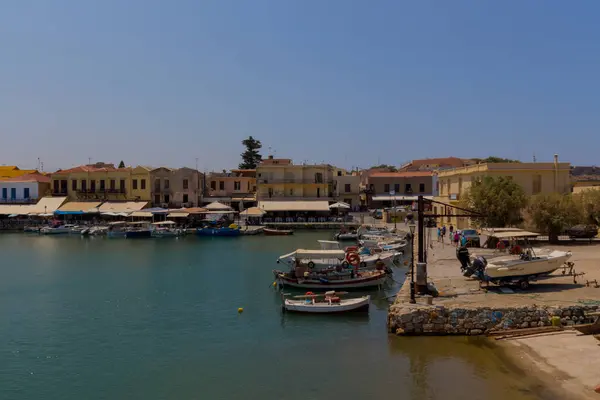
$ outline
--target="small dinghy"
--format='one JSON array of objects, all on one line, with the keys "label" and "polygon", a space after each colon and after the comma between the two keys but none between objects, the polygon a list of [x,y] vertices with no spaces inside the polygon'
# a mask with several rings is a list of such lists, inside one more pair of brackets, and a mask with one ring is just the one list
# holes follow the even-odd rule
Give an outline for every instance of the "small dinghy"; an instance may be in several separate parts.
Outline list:
[{"label": "small dinghy", "polygon": [[278,236],[283,235],[293,235],[293,230],[279,229],[264,228],[262,232],[266,235]]},{"label": "small dinghy", "polygon": [[328,291],[323,294],[315,294],[309,291],[305,295],[295,296],[291,299],[285,297],[283,307],[285,311],[312,313],[335,313],[357,311],[368,311],[369,308],[370,296],[365,296],[356,298],[344,299],[340,298],[341,295],[347,294],[347,292]]}]

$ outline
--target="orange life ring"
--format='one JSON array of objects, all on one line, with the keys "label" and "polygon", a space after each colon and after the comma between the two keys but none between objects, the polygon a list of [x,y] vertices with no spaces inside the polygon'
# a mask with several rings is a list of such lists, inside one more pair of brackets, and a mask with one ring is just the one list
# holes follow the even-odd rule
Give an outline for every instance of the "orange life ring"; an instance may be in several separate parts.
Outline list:
[{"label": "orange life ring", "polygon": [[358,251],[358,247],[356,246],[349,246],[347,247],[346,248],[346,253],[356,252]]},{"label": "orange life ring", "polygon": [[354,252],[350,253],[349,252],[346,256],[346,261],[348,261],[351,265],[356,266],[358,266],[360,263],[360,257],[358,253]]}]

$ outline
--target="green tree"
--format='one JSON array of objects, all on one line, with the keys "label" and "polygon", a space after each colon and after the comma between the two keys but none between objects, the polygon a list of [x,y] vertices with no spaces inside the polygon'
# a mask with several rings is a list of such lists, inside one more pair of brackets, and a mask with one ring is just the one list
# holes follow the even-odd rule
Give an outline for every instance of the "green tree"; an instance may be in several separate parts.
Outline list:
[{"label": "green tree", "polygon": [[527,210],[532,219],[533,223],[540,232],[548,235],[550,243],[557,243],[559,235],[563,230],[577,223],[581,219],[581,214],[580,210],[571,194],[566,194],[553,193],[549,194],[539,194],[532,197]]},{"label": "green tree", "polygon": [[125,168],[125,164],[123,160],[121,160],[118,166],[118,168]]},{"label": "green tree", "polygon": [[472,185],[461,195],[461,205],[482,215],[482,216],[473,218],[476,223],[481,226],[496,227],[514,226],[522,222],[522,216],[521,211],[527,204],[527,198],[521,186],[516,183],[507,177],[493,177],[487,176],[482,179],[474,181]]},{"label": "green tree", "polygon": [[255,169],[262,159],[262,157],[259,152],[262,147],[261,141],[254,139],[251,135],[248,138],[242,141],[242,143],[246,149],[241,155],[242,159],[242,163],[238,164],[240,169]]},{"label": "green tree", "polygon": [[397,168],[395,166],[391,165],[383,164],[379,164],[381,165],[377,165],[370,168],[375,169],[381,169],[385,170],[389,172],[397,172]]},{"label": "green tree", "polygon": [[483,159],[479,158],[473,158],[474,161],[484,163],[520,163],[520,161],[518,160],[511,159],[498,157],[494,156],[493,156],[488,157]]},{"label": "green tree", "polygon": [[600,190],[586,190],[573,196],[573,200],[577,205],[581,214],[580,217],[580,223],[600,225]]}]

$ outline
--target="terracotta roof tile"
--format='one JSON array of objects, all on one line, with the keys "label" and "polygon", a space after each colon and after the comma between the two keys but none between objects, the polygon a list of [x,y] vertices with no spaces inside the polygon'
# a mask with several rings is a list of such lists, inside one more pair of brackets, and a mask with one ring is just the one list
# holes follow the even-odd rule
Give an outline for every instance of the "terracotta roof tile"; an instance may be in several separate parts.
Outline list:
[{"label": "terracotta roof tile", "polygon": [[29,173],[31,174],[26,174],[12,178],[4,179],[3,182],[31,182],[50,183],[51,179],[50,177],[42,174],[36,173]]},{"label": "terracotta roof tile", "polygon": [[371,174],[370,177],[373,178],[382,177],[391,178],[412,177],[431,176],[434,174],[430,171],[408,171],[406,172],[376,172]]}]

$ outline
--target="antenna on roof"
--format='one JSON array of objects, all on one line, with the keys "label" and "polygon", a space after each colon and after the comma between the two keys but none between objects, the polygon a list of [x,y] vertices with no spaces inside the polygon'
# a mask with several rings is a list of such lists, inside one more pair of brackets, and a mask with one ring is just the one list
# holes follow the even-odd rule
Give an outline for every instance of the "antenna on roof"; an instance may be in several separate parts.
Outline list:
[{"label": "antenna on roof", "polygon": [[536,161],[536,157],[534,152],[533,154],[533,161],[535,164]]}]

